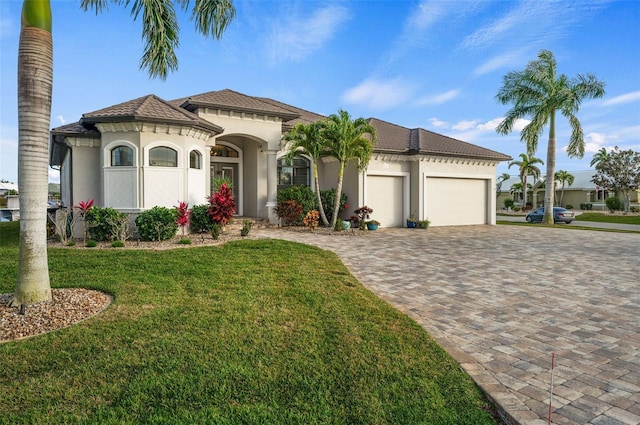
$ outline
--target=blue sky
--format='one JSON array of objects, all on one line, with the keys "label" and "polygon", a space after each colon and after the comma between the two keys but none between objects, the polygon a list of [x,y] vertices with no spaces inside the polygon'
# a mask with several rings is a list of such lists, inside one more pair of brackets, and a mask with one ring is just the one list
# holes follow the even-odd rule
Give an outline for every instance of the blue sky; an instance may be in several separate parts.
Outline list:
[{"label": "blue sky", "polygon": [[[543,48],[553,51],[558,62],[558,72],[570,76],[590,72],[607,83],[604,99],[584,101],[578,116],[583,126],[587,151],[583,160],[567,158],[563,150],[569,138],[569,126],[559,117],[557,168],[570,171],[587,170],[593,153],[603,146],[640,150],[640,1],[490,1],[236,1],[237,17],[219,42],[195,34],[192,23],[182,13],[178,70],[164,81],[151,79],[138,68],[142,47],[139,22],[134,22],[125,8],[112,6],[100,15],[80,11],[79,0],[52,0],[54,27],[54,83],[51,128],[79,120],[82,114],[152,93],[166,100],[227,88],[251,95],[268,97],[322,114],[330,114],[345,108],[354,117],[374,117],[410,128],[421,127],[516,157],[525,150],[517,131],[500,137],[494,130],[509,107],[496,102],[495,96],[507,71],[522,70]],[[17,183],[17,55],[21,0],[0,1],[0,177]],[[546,133],[535,156],[546,161]],[[497,173],[517,170],[502,162]],[[51,173],[50,181],[58,181],[56,172]]]}]

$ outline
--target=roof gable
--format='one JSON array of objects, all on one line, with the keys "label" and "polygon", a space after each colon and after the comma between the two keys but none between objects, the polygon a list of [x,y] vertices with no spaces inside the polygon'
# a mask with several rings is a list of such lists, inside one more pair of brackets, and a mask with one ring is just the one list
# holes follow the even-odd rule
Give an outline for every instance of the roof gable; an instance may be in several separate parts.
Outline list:
[{"label": "roof gable", "polygon": [[289,121],[299,117],[299,114],[288,108],[282,107],[285,105],[278,102],[269,102],[262,98],[250,96],[228,89],[217,91],[213,91],[195,95],[185,98],[176,100],[175,102],[182,100],[181,107],[190,111],[194,111],[199,108],[208,108],[260,114],[275,116],[283,119],[283,121]]}]

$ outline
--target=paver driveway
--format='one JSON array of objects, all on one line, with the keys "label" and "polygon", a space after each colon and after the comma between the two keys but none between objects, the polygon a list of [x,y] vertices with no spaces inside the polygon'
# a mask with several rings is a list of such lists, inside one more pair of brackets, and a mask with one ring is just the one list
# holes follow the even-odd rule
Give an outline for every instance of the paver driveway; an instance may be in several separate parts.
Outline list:
[{"label": "paver driveway", "polygon": [[515,424],[540,425],[547,423],[552,352],[555,356],[552,423],[561,424],[640,424],[640,235],[559,229],[502,226],[433,227],[426,231],[411,229],[380,229],[360,237],[311,234],[278,230],[258,230],[258,235],[302,242],[334,251],[363,285],[415,319],[457,360]]}]

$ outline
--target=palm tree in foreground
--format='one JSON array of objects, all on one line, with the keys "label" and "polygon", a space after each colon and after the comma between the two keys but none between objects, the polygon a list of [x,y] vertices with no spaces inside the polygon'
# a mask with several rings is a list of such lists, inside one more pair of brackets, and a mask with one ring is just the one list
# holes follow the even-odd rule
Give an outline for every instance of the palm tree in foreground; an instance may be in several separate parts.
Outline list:
[{"label": "palm tree in foreground", "polygon": [[326,150],[323,145],[322,132],[323,125],[319,122],[307,124],[297,124],[288,132],[283,137],[283,141],[289,153],[284,158],[290,163],[296,155],[302,154],[307,156],[312,160],[315,188],[319,211],[324,226],[328,226],[329,223],[324,210],[320,191],[317,161],[325,154]]},{"label": "palm tree in foreground", "polygon": [[531,121],[521,132],[521,141],[526,143],[527,151],[533,153],[537,150],[538,140],[545,126],[549,123],[549,136],[547,150],[546,184],[544,201],[545,213],[542,223],[553,226],[554,180],[556,149],[556,111],[568,119],[571,129],[571,135],[566,153],[571,157],[583,158],[585,146],[582,127],[576,115],[583,100],[590,98],[601,98],[604,94],[604,83],[591,74],[581,75],[571,78],[563,74],[557,75],[556,71],[557,65],[553,53],[547,50],[541,50],[537,60],[531,61],[523,71],[511,71],[503,78],[503,85],[496,96],[497,100],[503,104],[514,103],[513,108],[508,111],[505,118],[495,130],[500,134],[506,135],[512,130],[516,121],[525,117],[530,117]]},{"label": "palm tree in foreground", "polygon": [[555,181],[561,184],[561,190],[560,199],[558,205],[562,206],[563,197],[565,185],[571,186],[574,182],[575,177],[567,171],[563,170],[558,170],[554,176]]},{"label": "palm tree in foreground", "polygon": [[[28,305],[51,299],[47,252],[46,230],[48,179],[48,148],[53,78],[53,58],[52,17],[50,0],[23,0],[18,58],[18,174],[20,209],[20,237],[18,270],[15,292],[10,302],[12,306]],[[132,16],[136,19],[142,14],[145,46],[140,68],[148,69],[150,76],[166,79],[168,72],[178,69],[175,51],[178,46],[178,24],[173,2],[169,0],[110,0],[115,4],[130,7]],[[196,0],[191,14],[197,30],[206,36],[220,37],[235,15],[235,10],[230,0],[216,0],[200,1]],[[81,0],[81,8],[99,13],[107,6],[107,0]],[[183,10],[189,9],[189,0],[176,0]]]},{"label": "palm tree in foreground", "polygon": [[349,160],[356,160],[358,172],[366,169],[373,152],[373,147],[377,140],[375,128],[369,122],[363,118],[359,118],[352,120],[348,112],[340,109],[337,114],[330,115],[327,120],[322,121],[325,133],[324,140],[328,151],[326,156],[330,156],[339,161],[336,195],[331,223],[331,227],[335,227],[337,220],[340,204],[345,166]]},{"label": "palm tree in foreground", "polygon": [[[534,181],[540,177],[541,171],[536,165],[537,164],[545,165],[541,159],[540,159],[524,153],[519,155],[521,159],[520,161],[516,160],[512,161],[508,164],[508,169],[515,164],[518,168],[522,187],[527,188],[527,184],[528,176],[531,175],[534,177]],[[523,199],[522,210],[524,211],[526,207],[527,195],[527,189],[523,190]]]}]

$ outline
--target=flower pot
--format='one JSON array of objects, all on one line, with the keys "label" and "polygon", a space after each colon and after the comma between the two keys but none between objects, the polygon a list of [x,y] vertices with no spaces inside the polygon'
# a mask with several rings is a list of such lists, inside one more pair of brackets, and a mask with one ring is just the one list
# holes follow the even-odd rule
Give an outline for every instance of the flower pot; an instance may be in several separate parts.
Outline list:
[{"label": "flower pot", "polygon": [[407,220],[407,228],[416,228],[417,226],[417,222],[415,221],[411,221]]},{"label": "flower pot", "polygon": [[378,224],[372,223],[366,223],[367,225],[367,229],[370,230],[377,230],[378,226]]},{"label": "flower pot", "polygon": [[345,220],[343,220],[342,223],[342,230],[349,230],[351,227],[351,221]]}]

